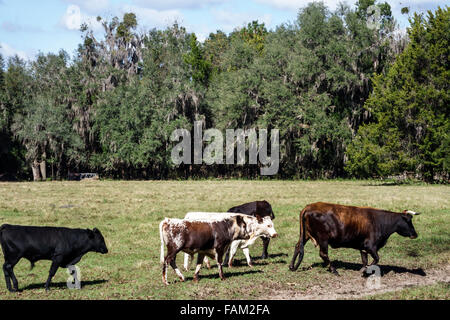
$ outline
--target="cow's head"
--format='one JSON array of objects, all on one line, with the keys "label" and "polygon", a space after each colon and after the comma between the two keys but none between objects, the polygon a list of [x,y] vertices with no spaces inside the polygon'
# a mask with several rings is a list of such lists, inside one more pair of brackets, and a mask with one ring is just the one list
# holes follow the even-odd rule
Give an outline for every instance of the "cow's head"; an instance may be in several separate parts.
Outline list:
[{"label": "cow's head", "polygon": [[265,200],[264,200],[260,202],[258,207],[257,208],[258,212],[254,215],[256,216],[258,215],[265,216],[269,216],[272,220],[275,219],[275,216],[271,206],[270,203]]},{"label": "cow's head", "polygon": [[273,238],[277,237],[278,235],[274,228],[274,226],[272,220],[269,216],[262,217],[258,215],[256,215],[256,219],[257,223],[255,229],[255,236],[264,236],[268,237]]},{"label": "cow's head", "polygon": [[401,236],[408,237],[412,239],[414,239],[418,237],[418,236],[412,223],[412,219],[414,215],[420,214],[409,210],[404,210],[401,215],[401,219],[399,219],[399,221],[397,225],[397,233],[401,235]]},{"label": "cow's head", "polygon": [[108,251],[104,238],[101,233],[97,228],[92,229],[94,230],[88,230],[88,234],[89,238],[91,240],[92,250],[104,254],[108,253]]}]

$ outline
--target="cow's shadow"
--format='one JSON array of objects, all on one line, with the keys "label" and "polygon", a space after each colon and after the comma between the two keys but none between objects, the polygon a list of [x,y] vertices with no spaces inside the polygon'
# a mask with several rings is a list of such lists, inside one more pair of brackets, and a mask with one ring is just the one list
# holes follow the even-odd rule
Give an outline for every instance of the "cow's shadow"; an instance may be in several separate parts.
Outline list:
[{"label": "cow's shadow", "polygon": [[[81,282],[81,288],[88,286],[96,285],[108,282],[108,280],[101,279],[103,280],[82,281]],[[20,291],[30,290],[35,289],[44,289],[45,287],[45,283],[38,283],[34,284],[31,284],[27,286],[20,289]],[[53,288],[67,288],[67,282],[54,282],[50,283],[50,290]]]},{"label": "cow's shadow", "polygon": [[[255,266],[261,266],[271,264],[286,264],[287,262],[286,260],[281,257],[288,257],[289,255],[285,253],[278,253],[276,254],[270,254],[269,253],[268,258],[262,258],[262,256],[259,256],[251,257],[252,263]],[[233,262],[233,267],[247,266],[247,262],[245,258],[241,258],[243,259],[234,259]],[[275,258],[281,258],[274,261],[270,261],[268,260],[273,259]]]},{"label": "cow's shadow", "polygon": [[[391,272],[403,274],[404,273],[408,273],[421,276],[426,276],[425,271],[421,268],[411,269],[399,266],[385,265],[378,265],[381,272],[381,277]],[[347,262],[336,260],[331,262],[339,273],[339,269],[358,271],[362,268],[362,263],[357,263]],[[323,267],[323,263],[315,263],[310,266],[314,268],[317,267]],[[365,275],[367,276],[371,274]]]},{"label": "cow's shadow", "polygon": [[[275,254],[269,254],[267,259],[270,259],[280,257],[286,257],[290,256],[286,253],[279,253]],[[252,257],[252,261],[265,260],[267,260],[261,257],[263,256],[254,256],[256,257]]]},{"label": "cow's shadow", "polygon": [[[249,274],[263,273],[263,271],[259,270],[238,271],[230,271],[224,270],[224,274],[225,278],[229,278]],[[205,278],[208,279],[219,279],[219,276],[218,271],[217,273],[207,274],[204,275],[200,274],[199,277],[199,281],[200,281]],[[185,280],[193,280],[193,276],[187,276],[186,275]],[[234,270],[232,269],[227,269],[230,270]]]}]

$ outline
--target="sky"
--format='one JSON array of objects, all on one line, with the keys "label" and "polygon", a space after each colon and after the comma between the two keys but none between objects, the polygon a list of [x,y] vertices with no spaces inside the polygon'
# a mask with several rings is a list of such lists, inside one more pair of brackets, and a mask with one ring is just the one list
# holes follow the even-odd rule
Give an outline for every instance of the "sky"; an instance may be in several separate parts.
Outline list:
[{"label": "sky", "polygon": [[[121,18],[125,12],[134,12],[137,16],[139,25],[138,30],[143,31],[155,28],[162,29],[172,24],[176,21],[190,32],[195,32],[200,42],[208,37],[209,33],[221,30],[228,33],[237,27],[241,27],[254,20],[265,23],[267,29],[273,29],[280,24],[295,21],[299,9],[306,5],[312,0],[249,0],[245,1],[231,0],[43,0],[39,1],[29,0],[0,0],[0,52],[5,58],[16,54],[23,59],[33,59],[38,52],[57,52],[62,48],[72,56],[81,40],[80,24],[84,22],[89,24],[100,36],[101,28],[95,18],[99,16],[110,19],[115,16]],[[398,1],[385,0],[377,2],[387,1],[391,6],[394,16],[403,30],[409,26],[408,17],[399,13],[402,7],[408,6],[411,12],[424,12],[448,5],[450,0],[404,0]],[[341,0],[323,0],[326,5],[333,11]],[[352,6],[357,0],[343,0]]]}]

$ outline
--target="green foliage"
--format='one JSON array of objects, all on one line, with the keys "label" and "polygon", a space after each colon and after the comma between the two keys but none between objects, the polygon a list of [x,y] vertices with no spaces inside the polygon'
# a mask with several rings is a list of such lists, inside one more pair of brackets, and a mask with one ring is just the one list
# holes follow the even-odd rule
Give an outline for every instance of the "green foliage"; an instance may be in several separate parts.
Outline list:
[{"label": "green foliage", "polygon": [[248,23],[247,27],[240,29],[238,33],[239,37],[252,46],[261,54],[264,48],[265,39],[268,33],[264,23],[260,23],[257,21],[253,21],[250,23]]},{"label": "green foliage", "polygon": [[192,79],[197,83],[202,85],[207,86],[212,67],[210,62],[205,59],[202,50],[199,45],[196,37],[194,33],[190,35],[189,46],[191,51],[184,55],[184,59],[185,63],[189,65],[191,69]]},{"label": "green foliage", "polygon": [[[410,42],[405,50],[398,58],[387,74],[373,77],[374,89],[365,106],[374,116],[375,124],[366,125],[359,130],[358,136],[353,142],[353,146],[348,149],[349,163],[347,168],[350,173],[357,176],[375,173],[381,175],[398,174],[408,170],[418,174],[428,181],[432,181],[436,174],[448,174],[449,152],[448,144],[450,128],[449,111],[449,81],[450,73],[448,61],[449,51],[449,43],[450,13],[448,9],[439,9],[434,13],[428,11],[428,18],[415,14],[408,32]],[[374,167],[385,169],[372,171]],[[374,154],[382,155],[377,158]]]},{"label": "green foliage", "polygon": [[51,54],[45,55],[39,54],[35,62],[30,66],[29,73],[31,77],[31,93],[23,108],[23,112],[15,115],[11,128],[15,136],[26,147],[26,158],[29,163],[40,162],[48,160],[56,166],[57,174],[59,177],[64,166],[80,163],[83,157],[81,140],[72,128],[71,120],[72,116],[68,106],[67,71],[68,55],[62,50],[58,55]]},{"label": "green foliage", "polygon": [[[355,12],[345,8],[342,14],[332,13],[321,3],[314,3],[300,10],[296,24],[281,26],[274,31],[264,35],[264,51],[257,47],[246,37],[232,35],[229,48],[221,56],[223,72],[213,77],[207,97],[217,127],[224,129],[228,127],[249,128],[279,128],[281,144],[281,175],[308,178],[342,176],[346,145],[351,141],[352,129],[357,129],[363,118],[363,102],[369,93],[368,77],[375,70],[374,61],[379,63],[375,67],[383,70],[386,61],[379,59],[382,51],[387,58],[389,54],[384,47],[373,45],[379,42],[381,35],[367,28],[366,22],[360,19]],[[246,34],[260,25],[253,23],[237,35]]]},{"label": "green foliage", "polygon": [[5,101],[5,79],[4,66],[5,68],[4,59],[3,57],[0,53],[0,130],[5,130],[6,125],[7,123],[7,119]]},{"label": "green foliage", "polygon": [[132,37],[131,30],[136,28],[137,27],[137,23],[136,16],[134,13],[125,13],[123,17],[123,21],[117,26],[117,36],[121,38],[125,38],[129,39]]},{"label": "green foliage", "polygon": [[212,72],[218,72],[223,71],[221,68],[223,64],[223,54],[227,51],[230,44],[230,40],[226,34],[219,30],[215,33],[211,33],[204,43],[204,51],[205,57],[210,63],[212,68]]},{"label": "green foliage", "polygon": [[137,31],[138,22],[133,12],[107,20],[97,17],[105,32],[101,38],[86,24],[81,26],[82,41],[74,58],[62,51],[57,54],[39,54],[33,62],[27,63],[14,56],[5,64],[0,56],[0,174],[11,169],[16,176],[29,176],[30,168],[51,168],[53,177],[64,177],[68,171],[96,171],[104,176],[126,178],[150,178],[222,176],[258,176],[258,166],[174,166],[169,156],[174,143],[168,138],[175,128],[192,130],[193,121],[202,121],[205,128],[280,129],[280,177],[321,178],[352,176],[365,177],[384,176],[405,171],[416,171],[428,179],[435,173],[445,175],[450,165],[449,152],[450,145],[448,115],[448,9],[439,11],[426,20],[417,15],[411,22],[408,49],[402,54],[407,39],[395,36],[395,24],[389,4],[370,0],[359,0],[354,9],[342,4],[334,13],[321,2],[314,2],[299,9],[296,21],[268,31],[264,24],[254,21],[228,34],[218,30],[201,43],[195,35],[176,23],[163,30]]}]

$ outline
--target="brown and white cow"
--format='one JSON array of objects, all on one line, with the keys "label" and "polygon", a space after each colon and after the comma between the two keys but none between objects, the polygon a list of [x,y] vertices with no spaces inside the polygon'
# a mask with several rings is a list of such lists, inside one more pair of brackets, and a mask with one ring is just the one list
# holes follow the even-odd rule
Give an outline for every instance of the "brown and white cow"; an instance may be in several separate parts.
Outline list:
[{"label": "brown and white cow", "polygon": [[[228,250],[229,258],[225,258],[225,263],[228,259],[228,266],[231,267],[234,256],[238,248],[242,248],[248,264],[251,268],[252,266],[251,258],[249,252],[249,248],[258,238],[262,237],[270,239],[277,236],[272,220],[269,215],[262,218],[257,215],[256,220],[260,227],[251,226],[254,231],[252,229],[252,236],[250,239],[242,240],[235,240],[231,243],[229,252]],[[235,215],[235,213],[225,212],[227,213],[219,212],[188,212],[184,218],[191,220],[216,221]],[[185,253],[184,262],[184,270],[189,270],[190,261],[193,257],[193,253],[192,255]],[[207,256],[203,259],[209,269],[210,265]]]},{"label": "brown and white cow", "polygon": [[[250,216],[239,214],[234,214],[219,220],[209,221],[165,218],[160,224],[161,250],[161,262],[163,265],[163,281],[167,286],[167,266],[169,263],[180,279],[184,282],[184,277],[177,267],[176,262],[176,254],[181,251],[190,254],[198,253],[197,262],[197,266],[194,275],[194,281],[198,281],[198,276],[204,257],[207,256],[216,259],[219,270],[219,275],[222,280],[225,279],[222,268],[223,255],[230,245],[232,241],[240,239],[249,239],[256,234],[263,228],[265,228],[263,224],[259,224],[256,218]],[[164,245],[168,250],[167,254],[164,258]]]},{"label": "brown and white cow", "polygon": [[[332,265],[328,257],[328,244],[333,248],[338,248],[342,247],[360,250],[363,265],[360,271],[367,272],[368,254],[374,259],[371,265],[375,265],[379,262],[378,250],[382,248],[393,233],[398,233],[399,235],[413,239],[417,238],[417,234],[412,223],[413,215],[419,214],[412,211],[406,210],[400,213],[367,207],[358,207],[327,203],[318,202],[307,205],[300,213],[300,235],[299,240],[295,248],[295,252],[289,267],[291,271],[297,270],[303,258],[304,252],[304,246],[309,239],[320,248],[320,257],[324,260],[325,266],[329,265],[329,270],[337,275],[336,268]],[[297,264],[295,264],[297,256],[299,256]]]}]

